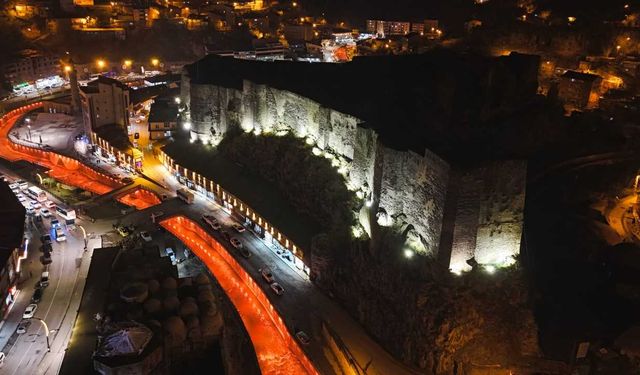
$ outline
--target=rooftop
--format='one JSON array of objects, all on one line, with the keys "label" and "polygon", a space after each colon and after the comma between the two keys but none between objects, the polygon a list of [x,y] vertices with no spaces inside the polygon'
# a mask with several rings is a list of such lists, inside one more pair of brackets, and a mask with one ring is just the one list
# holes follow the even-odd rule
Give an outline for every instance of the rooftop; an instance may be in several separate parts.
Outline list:
[{"label": "rooftop", "polygon": [[587,82],[591,82],[602,78],[598,75],[588,73],[584,73],[576,71],[568,70],[561,77],[566,78],[573,79]]},{"label": "rooftop", "polygon": [[101,138],[105,140],[115,148],[125,152],[129,151],[133,146],[130,141],[125,129],[115,124],[111,124],[109,125],[102,126],[95,129],[95,133]]},{"label": "rooftop", "polygon": [[98,93],[99,89],[98,84],[100,83],[117,87],[123,90],[129,90],[129,86],[115,79],[100,75],[97,79],[89,82],[86,86],[80,86],[81,90],[86,93]]},{"label": "rooftop", "polygon": [[177,121],[178,111],[177,106],[160,102],[155,102],[151,105],[148,122],[150,123],[155,122],[164,122]]}]

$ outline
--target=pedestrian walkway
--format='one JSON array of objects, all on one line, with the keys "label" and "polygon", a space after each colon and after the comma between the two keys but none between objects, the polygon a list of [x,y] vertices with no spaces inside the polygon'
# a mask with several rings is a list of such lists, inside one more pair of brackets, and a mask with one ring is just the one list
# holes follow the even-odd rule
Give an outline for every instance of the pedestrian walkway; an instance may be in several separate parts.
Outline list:
[{"label": "pedestrian walkway", "polygon": [[[57,369],[48,369],[47,373],[65,375],[88,374],[93,372],[92,356],[97,340],[96,324],[94,318],[97,313],[102,313],[107,292],[111,277],[111,269],[108,265],[112,264],[119,251],[118,247],[96,249],[93,253],[93,256],[83,261],[87,270],[84,277],[86,288],[77,288],[81,291],[84,290],[74,310],[78,312],[73,324],[64,324],[63,327],[69,327],[68,332],[60,333],[68,336],[70,340],[61,340],[59,346],[54,346],[52,353],[62,353],[64,357],[58,373]],[[62,343],[74,343],[66,347],[62,347]],[[76,326],[77,322],[83,322]]]}]

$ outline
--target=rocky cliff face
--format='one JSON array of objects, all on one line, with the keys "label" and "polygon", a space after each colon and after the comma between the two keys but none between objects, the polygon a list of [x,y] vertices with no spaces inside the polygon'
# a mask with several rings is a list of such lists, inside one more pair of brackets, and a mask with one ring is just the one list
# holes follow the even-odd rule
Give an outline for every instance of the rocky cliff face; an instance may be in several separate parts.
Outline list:
[{"label": "rocky cliff face", "polygon": [[480,271],[474,271],[461,277],[439,274],[434,263],[425,257],[417,256],[410,259],[403,258],[397,245],[402,242],[389,233],[383,233],[385,240],[378,241],[384,245],[370,247],[365,243],[358,243],[348,254],[346,263],[333,263],[320,282],[321,286],[333,291],[347,309],[363,324],[366,329],[394,355],[406,363],[423,369],[426,374],[453,374],[455,368],[464,364],[489,365],[515,363],[521,356],[538,354],[537,331],[521,272],[513,269],[489,275]]}]

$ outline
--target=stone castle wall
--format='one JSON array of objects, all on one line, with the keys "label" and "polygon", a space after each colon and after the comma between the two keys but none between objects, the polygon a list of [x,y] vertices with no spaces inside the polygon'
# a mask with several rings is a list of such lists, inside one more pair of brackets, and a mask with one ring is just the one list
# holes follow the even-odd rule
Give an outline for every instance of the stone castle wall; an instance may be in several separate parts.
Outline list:
[{"label": "stone castle wall", "polygon": [[400,228],[407,236],[407,245],[415,251],[431,254],[436,254],[438,250],[449,169],[448,164],[434,154],[427,150],[423,156],[410,151],[398,151],[381,146],[379,151],[382,164],[381,173],[375,177],[380,180],[380,190],[375,195],[379,197],[377,212],[377,221],[379,225],[386,226],[394,225]]},{"label": "stone castle wall", "polygon": [[[183,86],[182,100],[187,106],[187,117],[191,123],[191,137],[206,143],[216,144],[232,128],[236,127],[247,132],[262,133],[289,133],[305,139],[313,148],[314,153],[331,159],[332,163],[346,178],[349,188],[357,192],[366,204],[359,213],[358,218],[364,230],[371,234],[370,225],[374,221],[380,225],[397,227],[407,237],[406,245],[417,252],[436,255],[440,250],[442,226],[447,198],[451,168],[449,164],[428,150],[422,154],[391,149],[381,144],[375,131],[359,125],[362,121],[353,116],[325,107],[314,101],[294,93],[244,80],[241,89],[189,83]],[[522,223],[526,166],[525,162],[496,162],[460,174],[454,208],[450,210],[455,216],[451,221],[451,249],[445,249],[445,254],[451,253],[451,267],[465,268],[466,260],[475,257],[479,263],[501,260],[518,253]]]},{"label": "stone castle wall", "polygon": [[507,264],[513,261],[512,257],[519,253],[522,231],[526,181],[526,161],[510,160],[508,161],[490,162],[476,168],[463,172],[460,181],[457,185],[458,189],[450,266],[455,272],[471,269],[466,260],[473,258],[480,264]]}]

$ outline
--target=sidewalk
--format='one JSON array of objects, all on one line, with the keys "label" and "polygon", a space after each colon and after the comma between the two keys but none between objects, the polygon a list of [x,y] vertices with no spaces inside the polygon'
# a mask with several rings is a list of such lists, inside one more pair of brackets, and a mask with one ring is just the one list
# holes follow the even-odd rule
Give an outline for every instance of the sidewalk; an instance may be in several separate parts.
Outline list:
[{"label": "sidewalk", "polygon": [[[83,300],[83,296],[93,255],[94,249],[102,247],[101,237],[88,239],[88,250],[84,252],[82,258],[78,258],[81,262],[79,271],[77,275],[76,284],[70,301],[60,327],[50,327],[57,330],[54,335],[51,344],[51,352],[46,355],[38,367],[37,374],[48,374],[53,375],[58,374],[62,365],[67,349],[71,344],[70,339],[79,313],[81,301]],[[84,324],[93,324],[90,320]]]},{"label": "sidewalk", "polygon": [[22,318],[22,312],[30,302],[31,297],[35,289],[36,282],[40,277],[43,267],[39,260],[40,253],[38,248],[40,245],[39,240],[32,241],[33,237],[40,236],[39,232],[34,229],[34,231],[28,251],[28,258],[22,261],[22,275],[17,284],[18,288],[18,293],[15,298],[15,301],[9,313],[0,328],[0,347],[3,352],[6,352],[5,349]]}]

